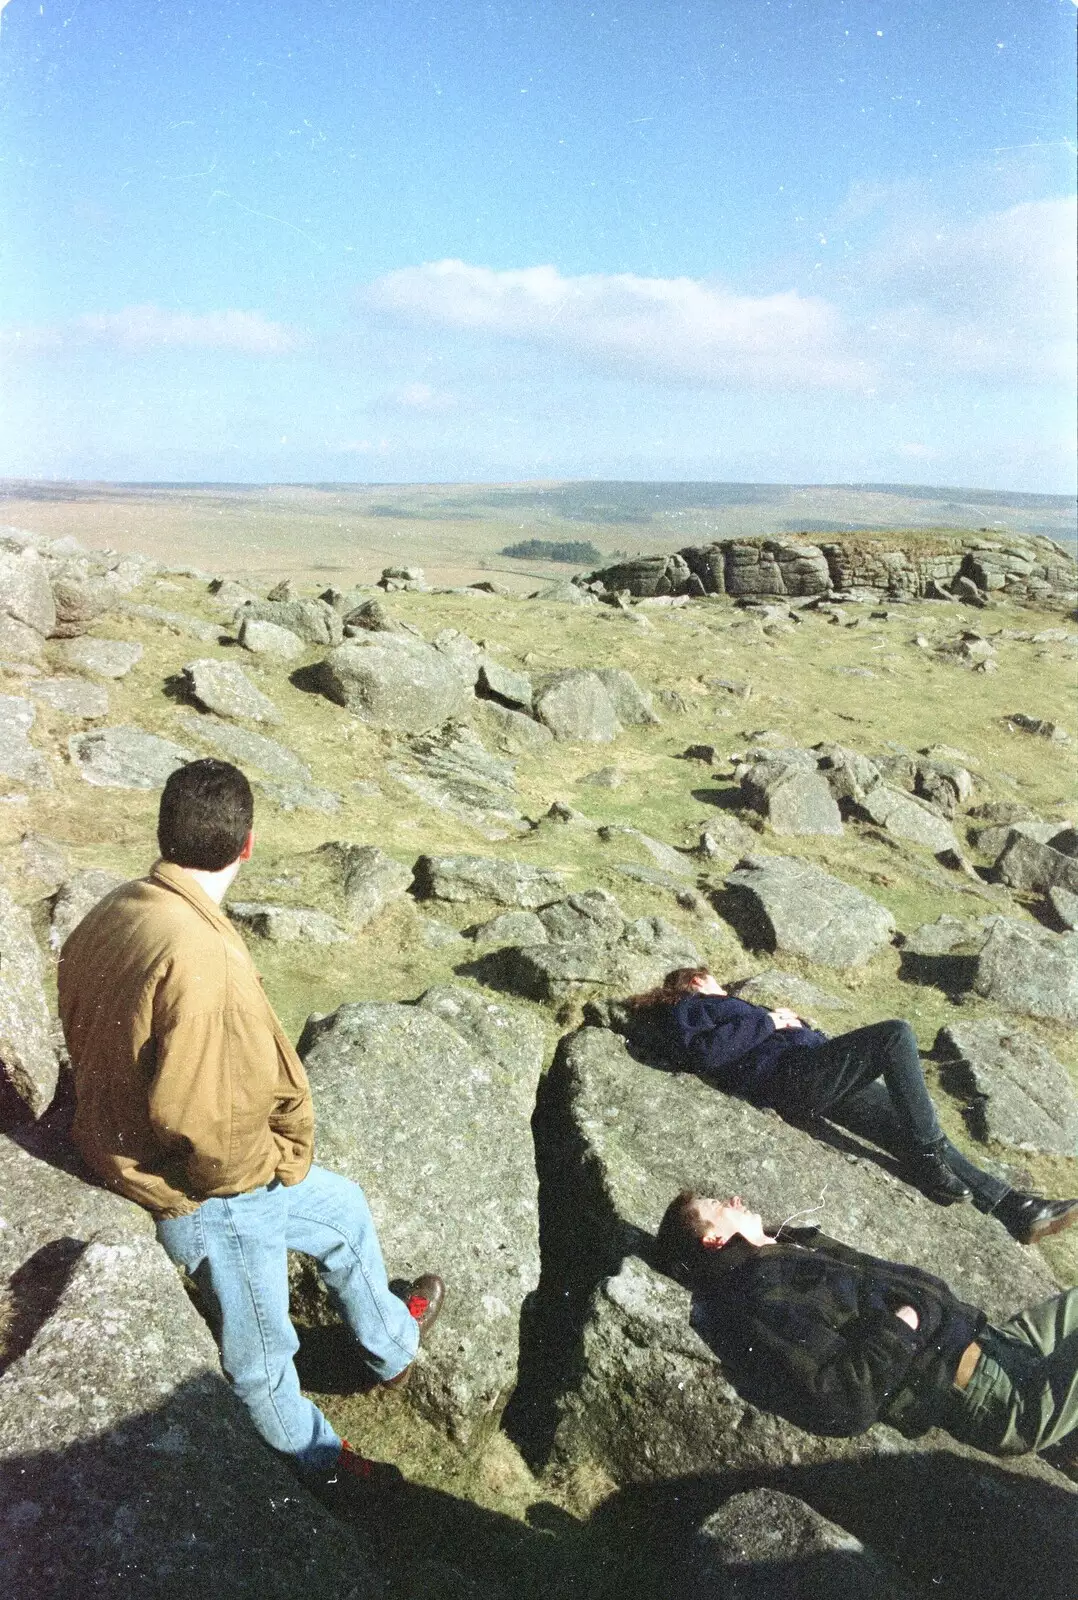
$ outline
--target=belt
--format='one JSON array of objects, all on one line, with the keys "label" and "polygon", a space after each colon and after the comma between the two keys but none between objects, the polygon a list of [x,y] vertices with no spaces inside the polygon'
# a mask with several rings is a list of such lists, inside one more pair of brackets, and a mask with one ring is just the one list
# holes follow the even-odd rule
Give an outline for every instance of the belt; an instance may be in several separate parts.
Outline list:
[{"label": "belt", "polygon": [[982,1347],[975,1339],[966,1347],[961,1356],[953,1379],[954,1387],[963,1390],[967,1387],[979,1360],[982,1354]]}]

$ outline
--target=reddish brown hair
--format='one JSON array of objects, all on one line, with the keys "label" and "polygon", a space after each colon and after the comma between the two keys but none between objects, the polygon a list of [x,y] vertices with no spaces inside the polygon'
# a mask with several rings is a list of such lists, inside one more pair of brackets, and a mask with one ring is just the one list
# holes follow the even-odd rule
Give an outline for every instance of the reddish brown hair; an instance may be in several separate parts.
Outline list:
[{"label": "reddish brown hair", "polygon": [[664,1004],[672,1005],[693,991],[697,980],[711,975],[708,967],[682,967],[667,973],[661,985],[648,991],[627,998],[622,1004],[633,1010]]}]

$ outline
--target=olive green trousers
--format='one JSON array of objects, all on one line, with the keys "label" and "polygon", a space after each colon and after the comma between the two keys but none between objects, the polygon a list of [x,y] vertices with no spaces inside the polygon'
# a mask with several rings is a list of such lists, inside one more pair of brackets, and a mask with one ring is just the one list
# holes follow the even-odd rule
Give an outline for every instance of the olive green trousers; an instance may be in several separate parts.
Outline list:
[{"label": "olive green trousers", "polygon": [[954,1437],[988,1453],[1005,1456],[1045,1450],[1078,1427],[1078,1287],[1022,1311],[999,1327],[989,1324],[977,1338],[983,1352],[965,1389],[951,1388],[940,1423]]}]

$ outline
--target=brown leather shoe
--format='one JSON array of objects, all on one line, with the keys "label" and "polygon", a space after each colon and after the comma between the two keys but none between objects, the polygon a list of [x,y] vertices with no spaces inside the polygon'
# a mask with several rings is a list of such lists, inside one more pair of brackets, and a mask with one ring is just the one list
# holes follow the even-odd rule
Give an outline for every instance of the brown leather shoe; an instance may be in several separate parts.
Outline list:
[{"label": "brown leather shoe", "polygon": [[[441,1312],[445,1296],[445,1282],[436,1274],[428,1273],[420,1276],[396,1290],[404,1301],[410,1314],[419,1325],[420,1343],[425,1342],[426,1338]],[[391,1390],[402,1388],[408,1382],[414,1363],[410,1363],[401,1372],[383,1382],[381,1388]]]}]

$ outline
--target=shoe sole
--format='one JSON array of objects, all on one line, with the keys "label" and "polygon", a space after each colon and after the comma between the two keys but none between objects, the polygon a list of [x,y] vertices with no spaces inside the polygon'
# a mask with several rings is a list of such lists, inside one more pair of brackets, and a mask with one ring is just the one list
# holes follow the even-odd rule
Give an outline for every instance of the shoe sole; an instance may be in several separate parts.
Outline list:
[{"label": "shoe sole", "polygon": [[1028,1244],[1036,1243],[1045,1238],[1063,1231],[1078,1220],[1078,1206],[1074,1206],[1067,1211],[1038,1224],[1034,1224],[1020,1242]]}]

